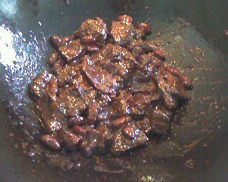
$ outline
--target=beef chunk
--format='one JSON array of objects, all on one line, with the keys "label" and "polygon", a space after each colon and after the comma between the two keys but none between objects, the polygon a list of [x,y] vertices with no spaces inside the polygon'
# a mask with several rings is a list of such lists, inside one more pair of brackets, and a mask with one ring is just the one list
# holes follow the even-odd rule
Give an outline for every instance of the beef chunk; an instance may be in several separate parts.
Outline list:
[{"label": "beef chunk", "polygon": [[154,45],[152,43],[144,41],[140,39],[136,40],[138,39],[135,39],[131,41],[130,44],[127,45],[127,49],[131,52],[137,47],[141,48],[143,51],[143,53],[153,52],[154,48]]},{"label": "beef chunk", "polygon": [[75,60],[79,60],[85,53],[86,52],[83,45],[81,45],[80,40],[73,40],[73,41],[66,45],[60,46],[58,49],[59,54],[63,57],[62,58],[68,62]]},{"label": "beef chunk", "polygon": [[146,117],[144,117],[143,120],[141,120],[137,122],[136,121],[136,126],[139,128],[147,135],[150,133],[152,128],[151,128],[150,124],[150,120]]},{"label": "beef chunk", "polygon": [[98,144],[99,132],[95,129],[91,129],[93,130],[87,131],[85,136],[82,140],[82,143],[80,144],[80,148],[84,156],[89,157],[94,151],[98,146]]},{"label": "beef chunk", "polygon": [[131,40],[134,35],[135,37],[135,29],[133,25],[134,24],[124,22],[122,21],[112,21],[111,29],[110,33],[115,43],[122,46],[127,45]]},{"label": "beef chunk", "polygon": [[56,76],[58,76],[62,70],[63,66],[64,67],[66,63],[63,59],[58,59],[53,65],[51,72]]},{"label": "beef chunk", "polygon": [[83,22],[80,26],[74,33],[74,35],[80,38],[84,37],[85,36],[90,35],[96,39],[96,44],[99,45],[103,45],[107,36],[107,28],[106,24],[101,18],[97,17],[94,19],[88,19]]},{"label": "beef chunk", "polygon": [[61,128],[59,131],[58,129],[57,136],[62,145],[65,149],[70,150],[76,149],[76,146],[82,138],[80,137],[82,136],[78,136],[71,132],[69,129],[65,128]]},{"label": "beef chunk", "polygon": [[84,76],[80,75],[79,76],[72,80],[72,83],[73,85],[80,94],[81,95],[86,96],[86,91],[93,89],[93,88],[85,78]]},{"label": "beef chunk", "polygon": [[77,91],[76,91],[70,87],[65,87],[62,91],[59,96],[58,102],[60,111],[64,114],[65,117],[72,117],[80,115],[80,113],[84,111],[87,107],[86,103],[85,102],[80,96]]},{"label": "beef chunk", "polygon": [[80,64],[78,64],[77,62],[75,63],[68,64],[62,68],[59,72],[57,76],[58,82],[58,86],[60,86],[60,87],[70,83],[71,81],[72,83],[72,79],[80,75],[80,71],[81,67]]},{"label": "beef chunk", "polygon": [[171,109],[177,107],[177,99],[183,100],[187,99],[187,94],[182,83],[179,82],[178,78],[170,74],[169,72],[162,69],[158,71],[157,72],[155,75],[155,79],[158,86],[162,94],[164,100],[167,107]]},{"label": "beef chunk", "polygon": [[33,93],[37,98],[41,97],[44,93],[48,93],[50,97],[54,100],[56,100],[56,94],[58,90],[57,84],[57,80],[54,75],[50,74],[45,70],[40,74],[38,76],[32,83],[31,86],[31,93]]},{"label": "beef chunk", "polygon": [[122,86],[121,82],[121,78],[117,76],[113,76],[105,70],[100,68],[99,66],[93,65],[93,64],[89,56],[85,56],[83,60],[82,66],[82,70],[84,74],[92,85],[98,90],[99,90],[104,93],[108,94],[112,94],[116,92],[116,90],[120,89]]},{"label": "beef chunk", "polygon": [[135,126],[135,124],[131,123],[130,125],[124,126],[122,127],[113,134],[112,145],[109,150],[111,154],[116,155],[118,155],[135,147],[143,145],[148,139],[144,132]]},{"label": "beef chunk", "polygon": [[111,140],[112,138],[112,134],[110,130],[103,124],[99,124],[96,128],[96,129],[99,133],[98,140],[98,146],[100,151],[104,151],[106,146],[109,145],[110,145]]},{"label": "beef chunk", "polygon": [[130,114],[135,115],[144,115],[148,112],[150,105],[150,100],[148,100],[148,99],[145,95],[141,94],[135,94],[132,98],[130,102],[129,101]]},{"label": "beef chunk", "polygon": [[172,113],[168,111],[163,107],[158,105],[155,109],[152,109],[149,111],[148,118],[149,119],[152,132],[156,133],[157,134],[161,134],[166,135],[168,130],[170,129],[170,118],[172,117]]},{"label": "beef chunk", "polygon": [[108,44],[100,50],[95,54],[94,53],[91,57],[92,60],[110,73],[114,75],[116,75],[120,76],[124,79],[126,79],[131,76],[131,75],[135,69],[136,69],[138,64],[137,62],[130,52],[126,49],[117,45]]},{"label": "beef chunk", "polygon": [[124,98],[118,97],[120,98],[118,98],[114,101],[113,102],[110,109],[110,116],[115,117],[119,117],[124,116],[130,114],[130,110],[129,101],[128,101]]},{"label": "beef chunk", "polygon": [[95,102],[89,106],[88,111],[87,120],[91,123],[93,123],[98,120],[102,120],[100,121],[107,120],[109,117],[109,113],[107,108],[108,104],[111,100],[111,98],[107,95],[103,95],[97,94],[96,97]]},{"label": "beef chunk", "polygon": [[45,127],[47,133],[52,133],[59,130],[61,127],[62,123],[64,123],[65,119],[63,115],[59,110],[57,102],[53,101],[47,93],[45,94],[43,94],[34,104],[34,110],[37,115],[42,119],[43,126]]}]

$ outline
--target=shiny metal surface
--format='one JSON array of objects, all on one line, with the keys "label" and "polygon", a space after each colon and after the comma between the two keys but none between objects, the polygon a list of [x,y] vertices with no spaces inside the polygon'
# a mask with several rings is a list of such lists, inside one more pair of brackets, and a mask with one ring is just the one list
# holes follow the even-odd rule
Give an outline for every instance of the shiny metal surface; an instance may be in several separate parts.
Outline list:
[{"label": "shiny metal surface", "polygon": [[[106,1],[75,1],[71,0],[69,6],[65,5],[63,0],[49,0],[45,1],[31,0],[13,0],[9,1],[3,0],[0,4],[0,108],[1,115],[0,124],[1,135],[0,140],[0,181],[110,181],[140,181],[143,177],[150,175],[158,181],[226,181],[228,166],[227,154],[228,150],[227,134],[228,126],[227,122],[228,96],[228,37],[223,36],[223,30],[228,28],[227,13],[228,4],[227,0],[190,1],[185,0],[161,1],[112,0]],[[62,36],[70,35],[85,19],[97,16],[101,17],[110,25],[111,20],[117,19],[117,15],[124,14],[131,14],[135,23],[140,22],[146,22],[150,24],[153,34],[148,38],[159,41],[164,40],[163,48],[167,55],[167,60],[185,70],[190,78],[197,78],[194,88],[190,95],[194,98],[189,102],[185,118],[181,114],[179,122],[173,129],[173,135],[170,140],[158,141],[152,139],[150,147],[141,148],[117,158],[112,158],[105,156],[101,159],[95,156],[88,159],[75,159],[76,154],[52,154],[44,149],[40,149],[36,139],[39,135],[40,123],[32,111],[32,103],[28,96],[28,87],[32,79],[43,69],[48,69],[46,62],[53,50],[48,40],[53,33]],[[206,62],[198,62],[194,60],[195,56],[204,57],[194,49],[196,46],[203,50],[206,58]],[[106,165],[110,170],[106,171],[101,167],[101,163]],[[187,66],[192,63],[195,68],[192,72]],[[63,161],[53,160],[53,155]],[[87,164],[80,167],[82,163]],[[171,40],[171,44],[166,43]],[[40,150],[35,150],[37,146]]]}]

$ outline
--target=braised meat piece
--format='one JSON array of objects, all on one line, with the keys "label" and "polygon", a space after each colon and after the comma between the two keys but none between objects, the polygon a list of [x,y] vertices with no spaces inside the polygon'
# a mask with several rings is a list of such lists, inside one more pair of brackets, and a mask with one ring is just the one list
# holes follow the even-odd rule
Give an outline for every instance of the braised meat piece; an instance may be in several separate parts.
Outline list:
[{"label": "braised meat piece", "polygon": [[112,94],[116,92],[116,90],[122,89],[121,88],[122,86],[120,77],[116,75],[112,75],[105,70],[100,68],[99,66],[93,65],[91,60],[89,56],[85,56],[83,60],[82,66],[82,70],[84,74],[91,84],[98,90],[99,90],[104,93],[108,94]]},{"label": "braised meat piece", "polygon": [[104,44],[107,37],[107,28],[106,24],[101,18],[97,17],[93,19],[88,19],[83,22],[80,26],[74,33],[75,36],[81,38],[85,36],[90,35],[94,38],[95,38],[97,46],[98,45],[102,45]]},{"label": "braised meat piece", "polygon": [[79,76],[73,79],[72,78],[72,83],[73,85],[76,89],[80,95],[85,96],[86,96],[86,91],[93,89],[93,88],[89,83],[86,78],[82,75],[79,75]]},{"label": "braised meat piece", "polygon": [[65,149],[70,150],[76,149],[76,147],[80,140],[82,139],[81,136],[77,135],[76,135],[68,129],[64,127],[61,128],[61,129],[57,131],[57,137],[59,140],[61,144]]},{"label": "braised meat piece", "polygon": [[130,113],[132,115],[145,115],[148,111],[150,107],[150,100],[145,95],[138,93],[140,94],[134,94],[134,95],[129,103]]},{"label": "braised meat piece", "polygon": [[68,62],[75,60],[79,61],[81,57],[85,54],[85,50],[83,45],[80,42],[80,40],[74,40],[69,43],[69,44],[61,46],[58,49],[58,51],[62,58]]},{"label": "braised meat piece", "polygon": [[62,59],[61,58],[59,59],[54,63],[52,68],[51,71],[56,77],[59,75],[62,70],[62,69],[66,64],[66,62]]},{"label": "braised meat piece", "polygon": [[85,102],[80,96],[78,92],[76,91],[71,87],[66,87],[60,92],[58,102],[57,100],[59,107],[60,111],[64,114],[64,116],[68,118],[69,117],[74,117],[80,115],[80,113],[84,111],[87,107],[86,103]]},{"label": "braised meat piece", "polygon": [[112,36],[114,43],[118,44],[119,45],[124,46],[128,44],[135,35],[135,29],[132,23],[128,23],[123,21],[112,21],[111,29],[110,34]]},{"label": "braised meat piece", "polygon": [[126,90],[122,90],[124,91],[121,91],[119,95],[117,97],[113,102],[110,108],[110,113],[109,113],[111,117],[119,117],[124,116],[130,114],[130,110],[129,101],[130,101],[132,97],[131,93],[127,93],[129,92]]},{"label": "braised meat piece", "polygon": [[158,105],[155,109],[151,109],[149,112],[148,117],[150,124],[152,132],[156,133],[157,134],[161,134],[166,135],[168,130],[170,129],[170,120],[172,116],[172,113],[168,111],[163,107]]},{"label": "braised meat piece", "polygon": [[76,62],[74,63],[68,64],[63,67],[59,72],[57,75],[58,82],[58,86],[61,87],[72,82],[72,79],[80,75],[81,73],[81,64],[80,64]]},{"label": "braised meat piece", "polygon": [[108,44],[105,46],[100,50],[95,53],[96,54],[91,55],[91,59],[94,63],[94,64],[98,65],[108,72],[113,75],[117,75],[121,77],[123,79],[128,79],[135,70],[136,69],[138,64],[137,62],[130,52],[126,49],[117,45]]},{"label": "braised meat piece", "polygon": [[50,97],[54,100],[56,100],[56,94],[58,90],[57,84],[57,80],[54,75],[50,74],[45,70],[40,74],[39,74],[37,78],[32,82],[31,87],[31,93],[35,95],[37,98],[41,97],[44,93],[48,93]]},{"label": "braised meat piece", "polygon": [[136,127],[140,128],[144,133],[148,136],[152,129],[150,123],[149,119],[146,117],[144,117],[143,120],[140,120],[136,122]]},{"label": "braised meat piece", "polygon": [[167,71],[161,68],[160,70],[156,72],[155,77],[154,77],[159,89],[161,92],[166,105],[168,108],[172,109],[177,107],[177,99],[184,100],[185,100],[188,98],[183,84],[179,82],[178,78],[172,75]]},{"label": "braised meat piece", "polygon": [[81,145],[80,143],[80,148],[84,156],[89,157],[94,151],[98,146],[99,132],[95,129],[91,129],[93,130],[87,131],[85,136],[82,140]]},{"label": "braised meat piece", "polygon": [[152,43],[145,41],[144,41],[140,39],[134,39],[127,45],[127,49],[131,52],[137,47],[141,48],[144,54],[145,53],[153,52],[154,48],[154,45]]},{"label": "braised meat piece", "polygon": [[112,155],[118,155],[124,152],[139,146],[143,145],[148,139],[144,132],[138,128],[136,127],[134,123],[129,124],[131,125],[127,125],[120,128],[120,129],[113,133],[112,145],[111,146],[109,150]]},{"label": "braised meat piece", "polygon": [[112,134],[110,130],[103,124],[99,124],[96,128],[96,129],[99,133],[98,140],[98,145],[99,151],[105,151],[105,147],[110,145],[111,144]]}]

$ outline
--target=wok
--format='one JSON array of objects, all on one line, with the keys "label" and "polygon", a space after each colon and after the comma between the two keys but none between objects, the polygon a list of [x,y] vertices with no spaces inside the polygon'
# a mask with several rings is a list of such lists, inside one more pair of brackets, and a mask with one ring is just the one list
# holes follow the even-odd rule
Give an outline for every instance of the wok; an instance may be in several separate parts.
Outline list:
[{"label": "wok", "polygon": [[[228,173],[228,144],[227,140],[228,134],[227,110],[228,90],[227,84],[228,80],[228,38],[224,34],[224,30],[228,28],[228,0],[194,0],[190,1],[184,0],[157,1],[117,0],[102,1],[71,0],[69,6],[65,5],[63,0],[48,0],[44,1],[34,0],[1,0],[0,5],[0,84],[0,113],[1,117],[0,124],[0,181],[25,181],[30,182],[47,181],[138,181],[150,177],[158,181],[227,181]],[[108,25],[121,14],[128,14],[133,17],[134,23],[145,22],[150,25],[152,32],[148,39],[160,41],[167,57],[167,62],[180,67],[194,82],[194,89],[188,93],[191,98],[186,107],[179,111],[172,127],[172,135],[167,139],[151,139],[150,144],[117,157],[93,155],[87,159],[80,157],[74,152],[65,153],[49,151],[39,143],[40,122],[32,111],[32,103],[27,94],[30,81],[43,69],[47,69],[46,61],[53,51],[48,38],[53,34],[62,36],[71,35],[85,19],[98,16],[105,20]]]}]

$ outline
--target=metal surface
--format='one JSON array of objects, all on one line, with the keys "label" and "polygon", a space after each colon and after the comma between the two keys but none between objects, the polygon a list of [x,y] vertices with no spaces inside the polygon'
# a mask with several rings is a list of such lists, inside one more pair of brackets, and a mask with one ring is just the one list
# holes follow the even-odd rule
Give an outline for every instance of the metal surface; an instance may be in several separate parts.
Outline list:
[{"label": "metal surface", "polygon": [[[65,6],[63,0],[32,1],[26,0],[14,0],[8,1],[2,0],[0,4],[0,93],[0,130],[1,134],[0,141],[0,181],[77,181],[139,181],[144,177],[151,176],[158,181],[226,181],[228,174],[228,144],[226,140],[228,127],[227,121],[228,97],[228,38],[223,35],[224,29],[228,29],[228,22],[226,21],[228,4],[226,0],[214,1],[216,0],[200,1],[193,0],[153,1],[122,0],[114,1],[71,1],[69,6]],[[75,153],[52,153],[41,146],[37,139],[40,127],[38,119],[32,112],[32,103],[27,94],[29,83],[42,69],[47,69],[46,61],[53,51],[48,39],[53,33],[62,36],[70,35],[85,19],[99,16],[109,23],[122,13],[131,15],[135,23],[140,22],[146,22],[150,24],[153,33],[148,39],[154,40],[157,46],[161,46],[166,54],[167,62],[180,67],[184,70],[190,78],[195,78],[194,89],[188,94],[193,98],[189,101],[187,109],[179,113],[177,123],[172,128],[172,135],[169,139],[151,140],[150,145],[127,153],[117,158],[113,158],[107,155],[102,157],[94,155],[88,159],[80,158]],[[187,68],[190,64],[194,65],[194,69]],[[106,172],[102,167],[103,163],[106,167]],[[199,51],[197,47],[204,52]]]}]

